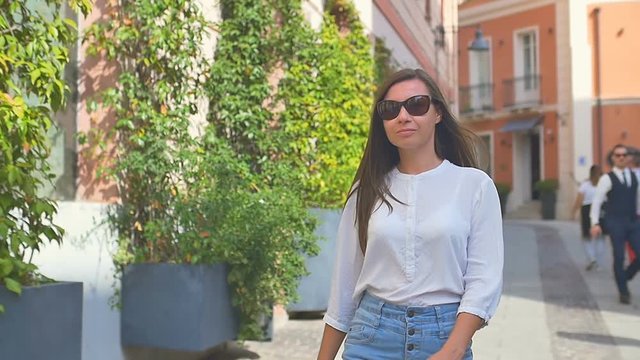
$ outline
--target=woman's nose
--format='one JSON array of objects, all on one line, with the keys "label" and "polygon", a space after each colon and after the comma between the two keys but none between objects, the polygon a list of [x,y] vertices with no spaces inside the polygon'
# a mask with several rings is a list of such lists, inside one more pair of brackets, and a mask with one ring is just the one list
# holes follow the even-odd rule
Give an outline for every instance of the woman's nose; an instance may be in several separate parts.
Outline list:
[{"label": "woman's nose", "polygon": [[402,106],[399,113],[397,117],[397,120],[401,122],[405,122],[409,120],[410,119],[410,115],[407,111],[404,106]]}]

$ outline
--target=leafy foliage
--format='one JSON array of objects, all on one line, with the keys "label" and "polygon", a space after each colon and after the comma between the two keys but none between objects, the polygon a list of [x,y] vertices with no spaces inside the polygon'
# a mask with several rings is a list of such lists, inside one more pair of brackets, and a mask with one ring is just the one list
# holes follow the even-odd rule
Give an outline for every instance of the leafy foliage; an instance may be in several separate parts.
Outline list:
[{"label": "leafy foliage", "polygon": [[190,124],[189,117],[197,111],[196,101],[200,93],[203,70],[207,64],[199,47],[207,24],[195,2],[190,0],[139,1],[123,1],[108,12],[109,20],[96,24],[87,31],[88,53],[93,55],[104,53],[108,59],[117,63],[119,72],[116,85],[101,94],[101,105],[115,114],[115,125],[103,133],[96,127],[89,138],[96,140],[92,145],[107,148],[113,145],[112,162],[103,164],[104,175],[116,184],[122,202],[111,207],[108,221],[118,237],[120,252],[115,259],[118,269],[131,262],[166,262],[183,261],[185,256],[180,249],[183,233],[179,218],[174,213],[176,207],[188,194],[199,179],[191,177],[189,171],[198,161],[195,141],[189,132]]},{"label": "leafy foliage", "polygon": [[329,1],[320,33],[315,39],[308,31],[299,31],[292,37],[300,44],[302,49],[284,58],[288,68],[279,90],[279,97],[285,108],[280,118],[287,140],[286,145],[291,158],[297,158],[303,174],[302,182],[305,188],[305,197],[311,205],[329,208],[342,206],[365,146],[374,88],[374,66],[369,40],[365,35],[353,4],[349,1]]},{"label": "leafy foliage", "polygon": [[[13,292],[20,294],[23,286],[44,280],[37,272],[37,268],[31,261],[33,255],[46,242],[61,243],[64,230],[52,222],[57,209],[55,202],[38,194],[45,182],[53,178],[47,159],[50,151],[47,134],[53,124],[52,113],[64,108],[68,88],[63,79],[63,70],[69,59],[68,46],[72,45],[76,35],[76,24],[62,15],[63,0],[49,0],[37,7],[24,0],[0,0],[0,283]],[[68,2],[72,9],[88,13],[90,5],[88,1],[77,0]],[[0,303],[0,313],[5,310]]]},{"label": "leafy foliage", "polygon": [[[303,26],[300,1],[279,1],[267,2],[246,0],[230,1],[221,1],[223,16],[214,64],[211,69],[207,90],[210,99],[208,136],[207,146],[212,146],[205,153],[209,155],[218,153],[211,148],[220,149],[220,144],[227,144],[234,157],[232,162],[243,168],[244,180],[226,180],[236,188],[228,191],[237,194],[231,201],[238,205],[226,209],[225,227],[218,227],[232,243],[226,245],[224,258],[233,265],[229,279],[236,287],[236,300],[243,312],[241,338],[260,338],[259,318],[270,313],[273,303],[286,303],[295,299],[298,278],[306,274],[304,255],[317,253],[313,231],[315,223],[308,213],[301,195],[302,190],[297,181],[300,168],[292,166],[282,148],[281,126],[278,121],[274,95],[285,49],[293,50],[295,46],[285,40],[292,21],[297,21],[297,26]],[[208,156],[207,164],[216,164],[215,156]],[[219,168],[207,172],[220,174]]]},{"label": "leafy foliage", "polygon": [[[117,64],[119,71],[117,85],[102,93],[99,104],[115,114],[115,125],[104,134],[97,129],[86,137],[94,147],[113,148],[112,161],[103,164],[104,174],[117,185],[121,202],[111,207],[107,220],[118,237],[118,252],[114,259],[120,275],[127,264],[145,262],[165,262],[195,264],[225,262],[231,265],[228,281],[234,290],[233,302],[241,312],[241,338],[259,338],[262,334],[259,323],[274,303],[285,303],[294,298],[299,277],[305,274],[304,255],[316,252],[313,235],[314,221],[310,219],[295,187],[288,186],[289,170],[273,161],[272,130],[269,125],[272,113],[262,104],[270,95],[268,62],[263,66],[263,54],[269,54],[271,38],[261,31],[274,23],[273,9],[253,2],[235,1],[222,9],[226,15],[238,9],[248,12],[240,19],[220,24],[221,37],[216,50],[216,64],[212,67],[201,54],[200,48],[205,31],[209,27],[194,0],[162,1],[140,0],[121,2],[120,6],[109,13],[111,17],[87,31],[90,53],[102,53]],[[211,124],[204,129],[204,136],[194,136],[189,119],[196,110],[196,101],[202,94],[204,80],[211,100]],[[255,37],[251,42],[227,40],[247,33]]]},{"label": "leafy foliage", "polygon": [[537,181],[534,185],[534,189],[542,193],[547,192],[553,192],[557,191],[559,187],[559,183],[557,179],[545,179]]}]

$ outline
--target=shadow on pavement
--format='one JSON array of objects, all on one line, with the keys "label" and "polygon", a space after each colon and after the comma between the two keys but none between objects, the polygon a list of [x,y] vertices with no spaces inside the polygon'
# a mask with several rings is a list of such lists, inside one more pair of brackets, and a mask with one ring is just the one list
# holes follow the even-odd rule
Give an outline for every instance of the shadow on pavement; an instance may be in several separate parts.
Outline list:
[{"label": "shadow on pavement", "polygon": [[126,360],[225,360],[248,359],[259,359],[260,357],[257,353],[253,352],[234,342],[227,342],[220,345],[202,352],[190,352],[171,350],[153,348],[133,347],[127,347],[123,348],[123,353]]},{"label": "shadow on pavement", "polygon": [[606,345],[610,345],[631,346],[640,347],[640,340],[630,338],[598,334],[578,332],[572,332],[558,331],[556,334],[560,337],[569,339],[582,341]]}]

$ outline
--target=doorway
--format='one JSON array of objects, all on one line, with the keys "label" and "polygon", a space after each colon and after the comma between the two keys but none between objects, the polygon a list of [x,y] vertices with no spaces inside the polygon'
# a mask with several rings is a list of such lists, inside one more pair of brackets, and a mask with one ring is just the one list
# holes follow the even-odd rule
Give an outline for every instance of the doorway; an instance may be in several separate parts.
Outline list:
[{"label": "doorway", "polygon": [[539,200],[539,192],[535,190],[535,185],[541,178],[541,169],[540,146],[540,135],[536,128],[529,134],[531,151],[530,150],[531,164],[531,199],[535,200]]}]

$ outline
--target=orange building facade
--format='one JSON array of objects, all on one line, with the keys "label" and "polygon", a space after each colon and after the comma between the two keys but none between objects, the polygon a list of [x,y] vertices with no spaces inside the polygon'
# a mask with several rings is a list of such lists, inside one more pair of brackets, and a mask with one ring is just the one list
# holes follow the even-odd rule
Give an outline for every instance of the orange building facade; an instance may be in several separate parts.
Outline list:
[{"label": "orange building facade", "polygon": [[[458,56],[459,91],[456,104],[462,121],[479,135],[486,145],[486,168],[496,182],[509,184],[512,189],[506,210],[514,210],[538,197],[533,185],[539,180],[556,178],[559,182],[557,213],[558,218],[568,218],[579,181],[587,177],[589,168],[594,163],[604,164],[605,154],[617,142],[640,148],[640,72],[632,65],[640,54],[640,24],[632,20],[640,16],[640,1],[538,0],[470,0],[459,4]],[[489,43],[489,51],[472,51],[468,49],[478,28]]]}]

